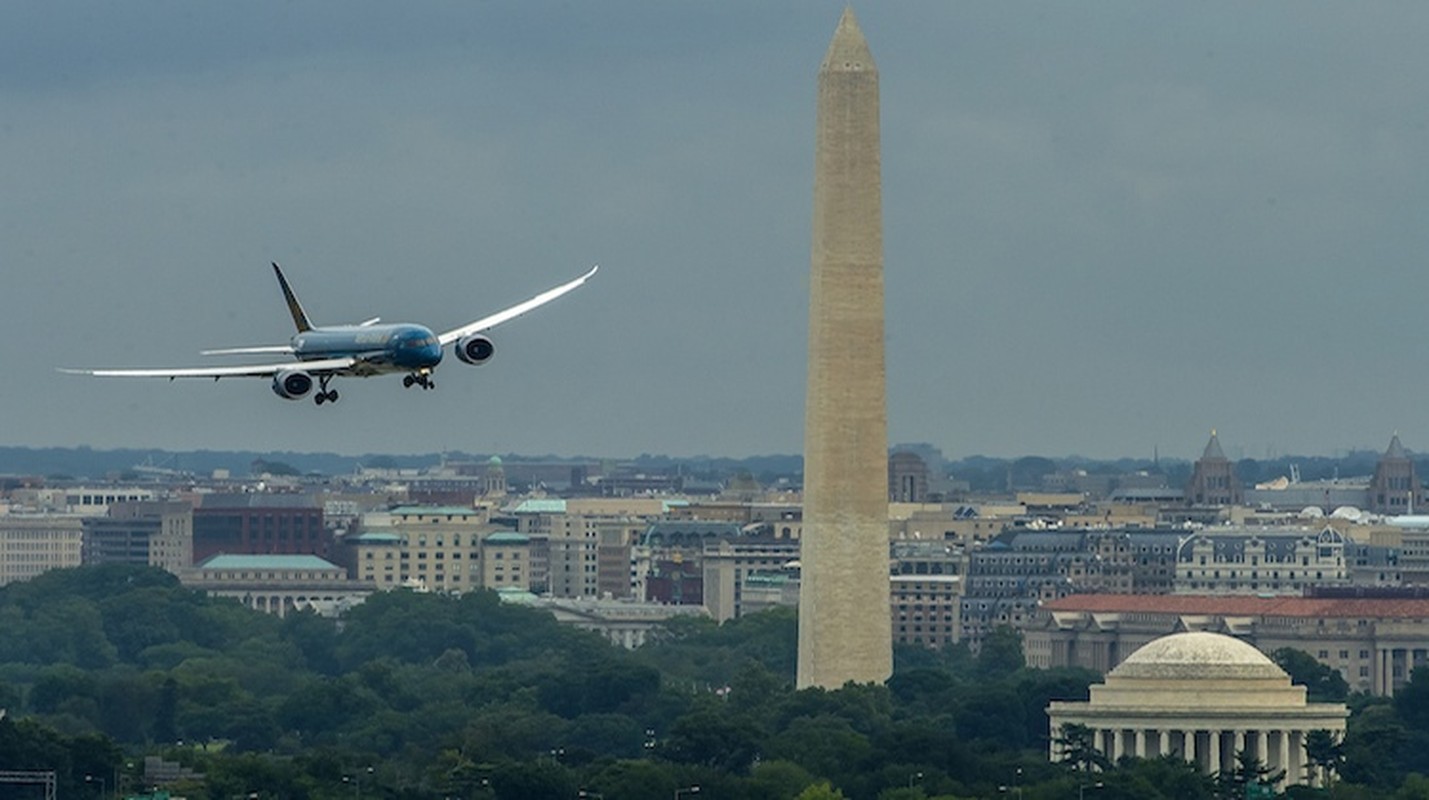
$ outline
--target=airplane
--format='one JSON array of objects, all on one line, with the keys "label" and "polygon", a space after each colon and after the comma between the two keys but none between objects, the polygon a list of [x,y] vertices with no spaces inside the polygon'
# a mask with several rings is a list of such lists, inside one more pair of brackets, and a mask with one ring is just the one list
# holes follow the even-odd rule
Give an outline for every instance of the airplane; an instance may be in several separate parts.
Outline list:
[{"label": "airplane", "polygon": [[335,403],[340,395],[328,385],[334,377],[363,377],[404,372],[403,386],[419,385],[425,390],[436,388],[431,374],[442,359],[445,346],[453,345],[457,359],[468,365],[484,365],[494,354],[494,343],[483,332],[545,304],[583,285],[600,269],[596,265],[576,279],[547,290],[523,302],[467,324],[438,334],[418,324],[382,324],[378,317],[353,325],[313,326],[276,261],[272,265],[297,331],[287,344],[205,350],[201,355],[287,354],[294,360],[256,365],[167,369],[59,369],[65,373],[109,377],[221,378],[230,377],[271,377],[273,393],[286,400],[300,400],[311,393],[316,383],[315,404]]}]

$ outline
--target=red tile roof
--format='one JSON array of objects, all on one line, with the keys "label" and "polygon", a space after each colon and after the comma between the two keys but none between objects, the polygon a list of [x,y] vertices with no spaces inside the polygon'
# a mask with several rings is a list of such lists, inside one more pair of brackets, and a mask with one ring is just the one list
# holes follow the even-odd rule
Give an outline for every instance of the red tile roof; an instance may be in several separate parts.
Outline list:
[{"label": "red tile roof", "polygon": [[1429,618],[1429,598],[1330,598],[1287,596],[1161,595],[1101,594],[1076,594],[1050,601],[1040,607],[1047,611],[1110,613],[1146,613],[1236,616],[1270,616],[1324,618]]}]

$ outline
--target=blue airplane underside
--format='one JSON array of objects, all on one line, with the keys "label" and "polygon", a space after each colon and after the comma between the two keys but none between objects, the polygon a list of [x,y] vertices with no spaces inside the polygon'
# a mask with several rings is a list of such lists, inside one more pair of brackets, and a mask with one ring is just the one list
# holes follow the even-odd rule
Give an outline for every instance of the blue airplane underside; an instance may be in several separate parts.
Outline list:
[{"label": "blue airplane underside", "polygon": [[294,356],[301,361],[346,357],[356,357],[363,364],[383,372],[412,371],[435,368],[442,360],[443,348],[436,334],[424,326],[411,324],[338,326],[315,329],[295,335],[291,342]]}]

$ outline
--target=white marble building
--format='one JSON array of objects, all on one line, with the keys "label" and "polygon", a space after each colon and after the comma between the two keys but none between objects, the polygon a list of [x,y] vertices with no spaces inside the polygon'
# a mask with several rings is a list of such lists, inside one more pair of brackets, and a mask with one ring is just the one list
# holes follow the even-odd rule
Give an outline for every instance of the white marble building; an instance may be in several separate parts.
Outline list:
[{"label": "white marble building", "polygon": [[1063,760],[1057,743],[1063,724],[1083,725],[1093,731],[1096,749],[1113,761],[1127,755],[1148,758],[1170,755],[1195,763],[1209,775],[1233,769],[1237,752],[1248,751],[1270,769],[1286,771],[1282,784],[1319,783],[1325,778],[1311,769],[1304,749],[1308,733],[1322,729],[1342,739],[1348,710],[1342,703],[1306,703],[1306,687],[1292,685],[1287,674],[1256,648],[1230,636],[1207,632],[1190,632],[1161,637],[1140,648],[1107,675],[1104,683],[1092,686],[1088,702],[1053,701],[1048,708],[1053,739],[1051,760]]}]

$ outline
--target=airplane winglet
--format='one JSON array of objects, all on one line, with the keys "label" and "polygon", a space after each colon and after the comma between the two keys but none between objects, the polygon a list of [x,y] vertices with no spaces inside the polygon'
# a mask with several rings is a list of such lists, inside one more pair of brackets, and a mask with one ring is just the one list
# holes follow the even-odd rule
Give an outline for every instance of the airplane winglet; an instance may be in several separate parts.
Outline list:
[{"label": "airplane winglet", "polygon": [[279,266],[276,262],[271,262],[298,332],[300,333],[310,331],[312,327],[306,314],[287,281]]}]

